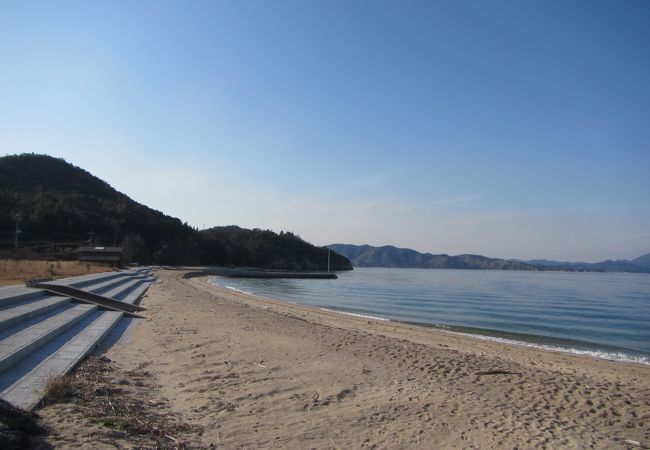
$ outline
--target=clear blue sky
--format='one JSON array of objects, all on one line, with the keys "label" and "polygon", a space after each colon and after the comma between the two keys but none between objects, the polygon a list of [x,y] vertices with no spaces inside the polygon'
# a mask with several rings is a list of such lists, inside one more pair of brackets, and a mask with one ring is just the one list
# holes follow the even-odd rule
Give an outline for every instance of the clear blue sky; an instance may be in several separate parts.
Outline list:
[{"label": "clear blue sky", "polygon": [[346,243],[392,244],[437,253],[479,253],[494,257],[545,258],[595,261],[606,258],[632,258],[650,251],[650,1],[606,1],[351,1],[24,1],[0,0],[0,154],[35,152],[59,156],[94,173],[134,199],[200,227],[228,224],[293,231],[315,244]]}]

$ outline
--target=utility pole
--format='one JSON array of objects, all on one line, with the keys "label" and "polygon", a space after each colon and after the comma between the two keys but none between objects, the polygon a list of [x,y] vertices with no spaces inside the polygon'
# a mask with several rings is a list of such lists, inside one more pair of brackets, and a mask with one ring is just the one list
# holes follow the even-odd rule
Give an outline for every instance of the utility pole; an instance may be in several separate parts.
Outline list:
[{"label": "utility pole", "polygon": [[331,251],[329,247],[328,248],[328,256],[327,271],[328,275],[330,272],[330,251]]}]

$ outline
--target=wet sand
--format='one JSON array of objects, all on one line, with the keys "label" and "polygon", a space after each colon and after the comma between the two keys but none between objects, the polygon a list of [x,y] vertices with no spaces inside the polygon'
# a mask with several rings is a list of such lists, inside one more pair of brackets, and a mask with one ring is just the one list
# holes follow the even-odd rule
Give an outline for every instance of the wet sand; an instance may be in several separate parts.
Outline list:
[{"label": "wet sand", "polygon": [[[650,367],[612,362],[486,341],[425,328],[353,317],[308,307],[281,303],[210,286],[205,278],[181,279],[182,272],[158,271],[163,283],[152,286],[142,302],[148,317],[133,328],[131,343],[113,346],[106,354],[116,365],[125,369],[144,365],[156,378],[144,394],[169,406],[170,411],[189,423],[204,426],[202,436],[194,436],[197,445],[222,448],[374,448],[397,449],[424,448],[510,448],[642,448],[650,445]],[[87,444],[92,438],[77,437],[64,442]],[[117,446],[128,447],[128,438],[115,440]]]}]

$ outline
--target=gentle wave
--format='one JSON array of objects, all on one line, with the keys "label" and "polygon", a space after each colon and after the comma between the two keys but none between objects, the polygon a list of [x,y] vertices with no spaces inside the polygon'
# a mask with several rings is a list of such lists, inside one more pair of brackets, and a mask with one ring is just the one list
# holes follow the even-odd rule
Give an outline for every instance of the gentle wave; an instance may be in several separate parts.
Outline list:
[{"label": "gentle wave", "polygon": [[319,309],[324,311],[342,314],[355,317],[368,319],[380,321],[390,321],[390,319],[374,316],[348,312],[335,310],[330,309],[321,307]]},{"label": "gentle wave", "polygon": [[618,362],[635,363],[645,365],[650,365],[650,358],[643,356],[636,356],[620,352],[611,352],[599,350],[587,350],[568,347],[564,347],[533,343],[529,342],[483,335],[450,331],[444,331],[451,334],[473,337],[473,338],[505,344],[545,350],[571,354],[579,356],[585,356],[614,361]]},{"label": "gentle wave", "polygon": [[249,292],[232,286],[224,285],[217,285],[217,286],[225,288],[229,290],[248,295],[255,295],[251,292]]}]

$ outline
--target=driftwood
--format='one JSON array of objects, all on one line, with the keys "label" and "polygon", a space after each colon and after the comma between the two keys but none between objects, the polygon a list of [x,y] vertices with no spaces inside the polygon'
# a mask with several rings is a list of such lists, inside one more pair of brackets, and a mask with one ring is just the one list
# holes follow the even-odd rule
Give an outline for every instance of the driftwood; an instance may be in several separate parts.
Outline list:
[{"label": "driftwood", "polygon": [[492,370],[477,372],[476,375],[521,375],[521,373],[520,372],[516,372],[500,369],[494,369],[496,370]]}]

